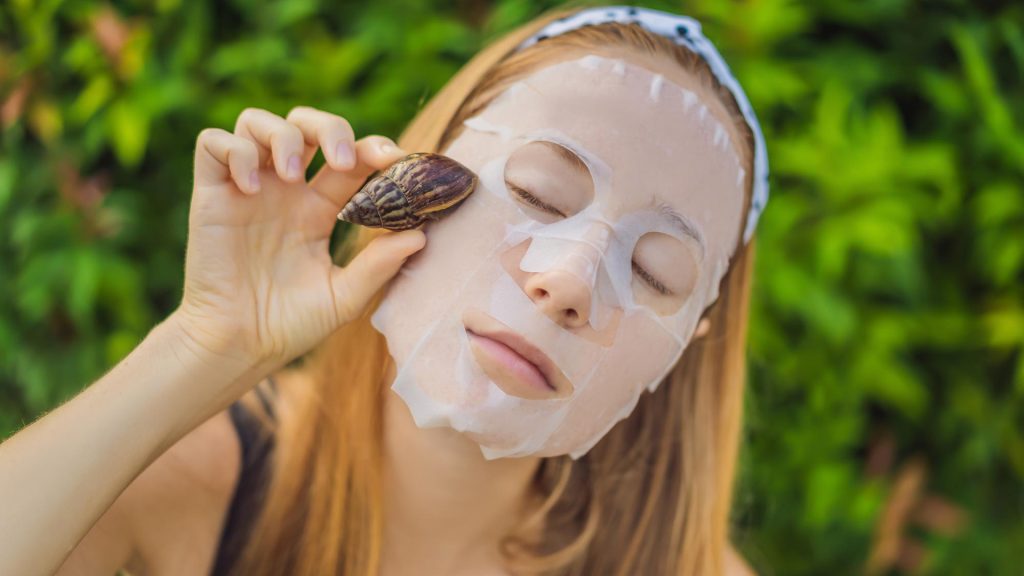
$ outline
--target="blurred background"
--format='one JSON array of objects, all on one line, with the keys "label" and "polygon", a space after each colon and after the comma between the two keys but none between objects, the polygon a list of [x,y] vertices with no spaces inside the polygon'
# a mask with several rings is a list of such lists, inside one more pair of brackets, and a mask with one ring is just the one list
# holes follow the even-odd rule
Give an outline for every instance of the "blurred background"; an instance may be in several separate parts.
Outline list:
[{"label": "blurred background", "polygon": [[[763,124],[770,152],[772,196],[761,221],[752,309],[746,427],[735,512],[737,548],[762,575],[925,574],[1024,574],[1024,111],[1024,3],[890,0],[694,0],[637,4],[696,16],[744,86]],[[124,357],[180,300],[195,138],[208,125],[232,130],[237,113],[250,105],[285,115],[296,104],[315,106],[347,117],[359,137],[372,132],[396,137],[406,122],[482,44],[558,3],[506,0],[331,2],[324,0],[189,2],[183,0],[61,1],[6,0],[0,13],[0,437],[7,436],[89,384]]]}]

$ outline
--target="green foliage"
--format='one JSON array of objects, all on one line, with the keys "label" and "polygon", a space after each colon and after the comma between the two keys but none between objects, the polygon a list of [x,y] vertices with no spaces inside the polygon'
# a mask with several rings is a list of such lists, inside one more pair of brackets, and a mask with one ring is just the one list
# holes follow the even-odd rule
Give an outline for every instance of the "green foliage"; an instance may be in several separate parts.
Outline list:
[{"label": "green foliage", "polygon": [[[745,86],[767,133],[773,194],[759,226],[744,451],[736,509],[736,545],[762,574],[862,574],[877,541],[897,538],[901,561],[879,563],[881,573],[1010,574],[1018,570],[1024,538],[1024,209],[1024,6],[1013,2],[850,0],[694,0],[643,4],[697,16]],[[433,93],[487,41],[555,4],[507,0],[446,3],[432,0],[337,4],[320,0],[202,2],[125,0],[117,3],[13,0],[0,9],[0,88],[3,126],[0,164],[0,432],[4,437],[78,391],[124,357],[180,299],[194,139],[208,125],[231,129],[240,110],[253,105],[284,115],[295,104],[311,105],[345,115],[357,132],[395,135]],[[922,528],[911,519],[887,533],[885,517],[902,503],[920,520],[938,503],[957,513]],[[919,490],[905,492],[900,481],[917,463],[924,472]]]}]

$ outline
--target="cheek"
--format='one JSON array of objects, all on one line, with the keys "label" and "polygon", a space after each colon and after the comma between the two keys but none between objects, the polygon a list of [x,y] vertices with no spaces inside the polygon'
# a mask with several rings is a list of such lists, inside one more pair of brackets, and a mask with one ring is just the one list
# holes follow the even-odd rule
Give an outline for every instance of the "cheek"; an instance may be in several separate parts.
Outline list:
[{"label": "cheek", "polygon": [[393,352],[398,360],[407,358],[413,347],[429,327],[458,303],[459,296],[473,295],[470,291],[481,288],[463,285],[459,280],[469,278],[481,267],[492,261],[491,256],[505,237],[505,220],[493,199],[478,189],[454,212],[442,220],[426,224],[423,229],[427,237],[426,246],[410,258],[389,285],[382,303],[381,330],[394,344]]},{"label": "cheek", "polygon": [[609,428],[613,424],[629,415],[641,393],[677,361],[681,347],[679,342],[646,314],[630,314],[623,318],[614,344],[600,360],[589,382],[580,391],[563,423],[551,439],[550,448],[546,455],[564,454]]}]

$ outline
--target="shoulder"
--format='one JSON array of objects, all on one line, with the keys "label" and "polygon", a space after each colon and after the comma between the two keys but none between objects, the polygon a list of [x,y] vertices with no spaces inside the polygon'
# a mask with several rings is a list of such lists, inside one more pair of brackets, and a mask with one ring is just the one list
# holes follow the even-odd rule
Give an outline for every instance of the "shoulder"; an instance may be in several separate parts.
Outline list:
[{"label": "shoulder", "polygon": [[726,547],[725,562],[725,576],[756,576],[756,572],[752,568],[736,550],[731,543]]}]

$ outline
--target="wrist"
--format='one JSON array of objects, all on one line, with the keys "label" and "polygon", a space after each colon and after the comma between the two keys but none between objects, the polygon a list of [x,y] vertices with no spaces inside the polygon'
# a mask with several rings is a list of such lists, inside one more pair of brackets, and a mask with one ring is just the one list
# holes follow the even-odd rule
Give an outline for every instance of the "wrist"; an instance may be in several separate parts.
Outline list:
[{"label": "wrist", "polygon": [[[253,384],[272,370],[259,359],[243,353],[232,342],[237,343],[241,336],[231,334],[227,329],[219,330],[206,325],[177,309],[163,321],[158,328],[161,333],[154,335],[165,344],[177,362],[188,372],[196,374],[197,385],[207,388],[220,386],[229,388],[228,395],[239,396],[247,389],[246,385],[250,380]],[[242,390],[235,393],[234,381]]]},{"label": "wrist", "polygon": [[232,369],[238,372],[245,372],[260,364],[260,360],[242,352],[238,344],[244,337],[241,331],[227,327],[216,327],[191,314],[185,308],[178,308],[167,317],[161,324],[167,338],[174,343],[176,353],[180,354],[183,362],[216,366],[226,369]]},{"label": "wrist", "polygon": [[138,349],[144,357],[159,358],[150,370],[163,370],[163,378],[156,379],[159,384],[154,390],[164,407],[184,416],[184,421],[174,423],[169,438],[171,442],[235,401],[272,370],[254,360],[231,352],[212,349],[202,340],[201,329],[176,310],[150,332]]}]

